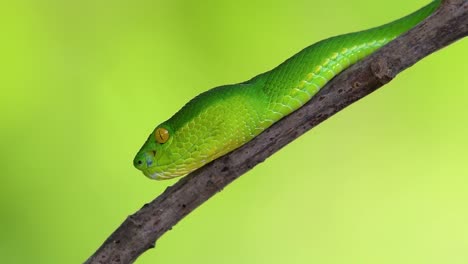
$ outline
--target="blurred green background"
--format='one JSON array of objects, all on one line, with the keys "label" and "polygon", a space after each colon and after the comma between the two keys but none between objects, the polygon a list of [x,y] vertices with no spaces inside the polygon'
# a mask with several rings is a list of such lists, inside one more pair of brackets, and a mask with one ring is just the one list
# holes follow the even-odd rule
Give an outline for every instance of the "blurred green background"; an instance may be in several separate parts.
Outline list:
[{"label": "blurred green background", "polygon": [[[426,4],[427,0],[403,1],[336,0],[330,1],[303,0],[173,1],[148,0],[80,1],[19,1],[3,1],[0,5],[0,90],[0,172],[1,180],[0,257],[2,263],[79,263],[84,261],[124,219],[177,181],[150,181],[132,167],[132,157],[155,126],[169,117],[195,95],[219,85],[244,81],[275,66],[304,47],[323,38],[376,26],[400,17]],[[425,59],[401,74],[389,85],[341,112],[302,137],[242,177],[186,218],[158,241],[156,249],[145,253],[136,263],[391,263],[467,263],[468,259],[468,115],[468,77],[467,72],[468,42],[463,40]]]}]

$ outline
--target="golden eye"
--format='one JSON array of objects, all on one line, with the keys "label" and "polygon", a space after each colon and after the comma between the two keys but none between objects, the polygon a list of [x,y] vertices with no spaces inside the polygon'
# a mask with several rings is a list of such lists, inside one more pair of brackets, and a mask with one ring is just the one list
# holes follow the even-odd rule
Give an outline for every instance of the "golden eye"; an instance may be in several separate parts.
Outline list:
[{"label": "golden eye", "polygon": [[162,144],[167,142],[170,136],[168,130],[164,128],[157,128],[154,135],[155,135],[155,138],[158,143]]}]

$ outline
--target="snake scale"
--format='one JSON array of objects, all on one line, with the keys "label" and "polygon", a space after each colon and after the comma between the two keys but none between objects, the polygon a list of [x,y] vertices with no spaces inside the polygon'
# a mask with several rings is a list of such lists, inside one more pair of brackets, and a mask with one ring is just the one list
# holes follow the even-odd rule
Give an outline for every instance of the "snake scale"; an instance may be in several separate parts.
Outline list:
[{"label": "snake scale", "polygon": [[432,13],[440,4],[441,0],[436,0],[414,13],[382,26],[358,32],[346,34],[325,39],[307,47],[275,68],[242,83],[222,86],[211,89],[195,97],[169,119],[156,127],[134,158],[134,166],[150,178],[160,180],[183,176],[219,157],[239,147],[252,139],[274,123],[299,108],[312,98],[326,83],[346,68],[374,52],[395,38],[409,30]]}]

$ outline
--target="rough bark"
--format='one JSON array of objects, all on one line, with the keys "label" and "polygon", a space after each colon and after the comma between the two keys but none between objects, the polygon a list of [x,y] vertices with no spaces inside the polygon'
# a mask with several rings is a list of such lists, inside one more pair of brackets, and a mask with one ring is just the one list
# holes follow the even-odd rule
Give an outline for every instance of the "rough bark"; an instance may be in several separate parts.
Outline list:
[{"label": "rough bark", "polygon": [[468,35],[468,0],[445,0],[436,12],[407,33],[399,37],[372,55],[339,74],[305,105],[295,112],[278,122],[254,139],[240,148],[216,160],[181,179],[154,200],[126,219],[91,257],[84,263],[132,263],[145,251],[155,246],[156,240],[189,213],[237,178],[310,129],[347,106],[360,99],[392,80],[397,74],[426,56]]}]

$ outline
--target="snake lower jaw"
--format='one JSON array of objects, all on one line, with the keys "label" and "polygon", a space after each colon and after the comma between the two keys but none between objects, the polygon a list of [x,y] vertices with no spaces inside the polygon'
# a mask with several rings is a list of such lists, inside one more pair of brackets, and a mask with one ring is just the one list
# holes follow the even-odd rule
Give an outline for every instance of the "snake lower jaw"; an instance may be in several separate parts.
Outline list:
[{"label": "snake lower jaw", "polygon": [[161,178],[159,176],[163,173],[159,172],[151,172],[148,170],[144,170],[142,171],[145,176],[151,179],[157,180]]},{"label": "snake lower jaw", "polygon": [[155,180],[165,180],[174,178],[179,177],[185,176],[190,172],[188,171],[178,171],[174,172],[166,171],[152,171],[148,169],[144,170],[142,170],[143,173],[147,178]]}]

